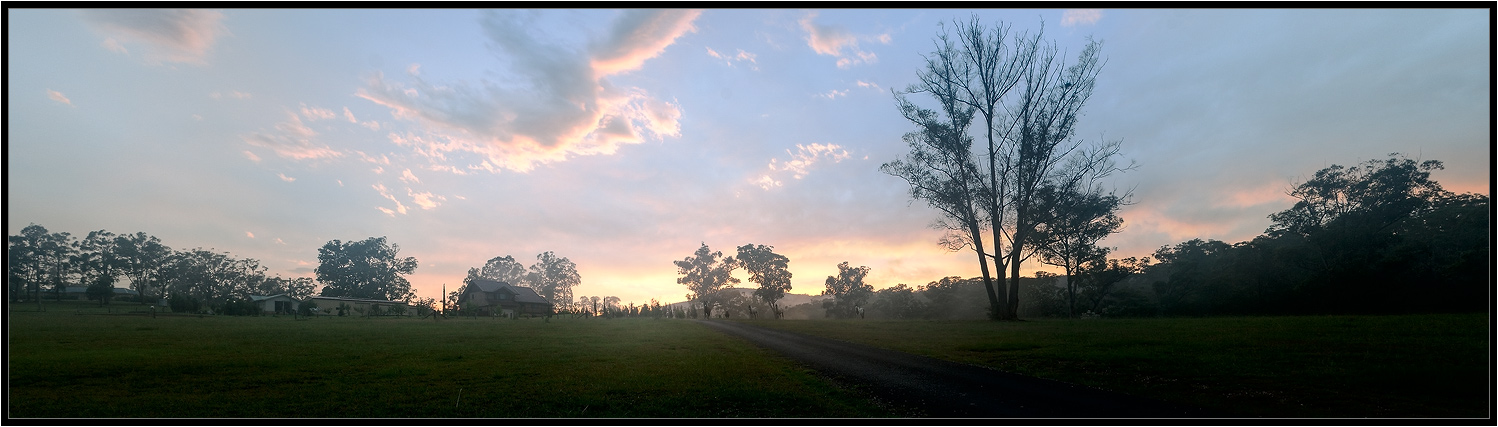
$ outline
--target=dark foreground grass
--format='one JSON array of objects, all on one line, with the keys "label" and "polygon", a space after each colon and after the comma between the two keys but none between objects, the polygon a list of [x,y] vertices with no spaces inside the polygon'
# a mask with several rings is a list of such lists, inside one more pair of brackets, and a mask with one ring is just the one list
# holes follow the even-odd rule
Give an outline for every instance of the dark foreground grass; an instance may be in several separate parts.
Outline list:
[{"label": "dark foreground grass", "polygon": [[1252,317],[1214,318],[1067,320],[1036,320],[1021,322],[959,321],[872,321],[866,320],[754,321],[750,323],[1117,391],[1195,405],[1247,417],[1346,417],[1485,418],[1491,415],[1493,370],[1489,356],[1489,317],[1484,314],[1461,315]]},{"label": "dark foreground grass", "polygon": [[438,321],[403,318],[320,318],[299,321],[288,317],[151,317],[77,313],[71,307],[31,313],[19,307],[9,313],[9,417],[755,417],[865,417],[889,415],[855,392],[844,390],[778,356],[691,322],[648,319],[521,319],[459,319]]}]

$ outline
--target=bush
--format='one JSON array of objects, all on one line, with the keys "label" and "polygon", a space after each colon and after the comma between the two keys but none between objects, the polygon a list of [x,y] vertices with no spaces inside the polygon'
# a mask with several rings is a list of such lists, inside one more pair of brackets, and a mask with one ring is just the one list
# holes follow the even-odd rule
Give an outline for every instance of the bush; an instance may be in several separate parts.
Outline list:
[{"label": "bush", "polygon": [[168,305],[173,312],[180,313],[196,313],[200,311],[201,307],[201,303],[195,299],[189,296],[181,294],[173,294],[168,301]]},{"label": "bush", "polygon": [[304,302],[299,305],[299,314],[303,316],[316,316],[318,307],[315,302],[309,300]]}]

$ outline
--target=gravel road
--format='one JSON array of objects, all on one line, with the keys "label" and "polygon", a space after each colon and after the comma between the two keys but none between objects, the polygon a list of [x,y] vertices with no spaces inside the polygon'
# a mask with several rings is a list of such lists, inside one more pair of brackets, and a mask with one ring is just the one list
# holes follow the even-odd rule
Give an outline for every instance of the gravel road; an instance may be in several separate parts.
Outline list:
[{"label": "gravel road", "polygon": [[958,363],[836,340],[718,320],[698,320],[702,324],[777,352],[824,374],[837,382],[853,384],[870,392],[897,412],[910,417],[955,418],[1196,418],[1215,417],[1206,411],[1055,381],[1018,375],[977,366]]}]

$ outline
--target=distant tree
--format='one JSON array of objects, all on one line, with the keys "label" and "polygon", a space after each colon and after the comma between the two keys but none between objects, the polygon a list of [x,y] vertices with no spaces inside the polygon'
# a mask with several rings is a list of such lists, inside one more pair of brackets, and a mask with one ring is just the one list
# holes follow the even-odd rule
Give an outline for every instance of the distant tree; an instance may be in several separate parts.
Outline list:
[{"label": "distant tree", "polygon": [[687,297],[691,301],[695,301],[703,305],[705,317],[711,317],[712,303],[717,302],[711,299],[726,285],[739,283],[740,280],[732,277],[732,271],[737,267],[737,263],[732,256],[719,260],[723,253],[711,251],[704,242],[693,256],[686,257],[684,260],[672,262],[678,267],[678,274],[683,275],[676,280],[680,284],[686,285],[691,292]]},{"label": "distant tree", "polygon": [[535,288],[541,296],[556,304],[565,304],[572,299],[572,288],[580,284],[581,279],[574,263],[565,257],[557,257],[551,250],[537,255],[537,261],[529,269],[527,277],[531,287]]},{"label": "distant tree", "polygon": [[170,248],[162,244],[158,238],[146,235],[143,231],[132,234],[123,234],[115,237],[115,245],[123,274],[130,279],[130,287],[140,294],[142,305],[148,302],[152,289],[159,286],[159,271],[164,265],[171,252]]},{"label": "distant tree", "polygon": [[90,231],[84,238],[73,242],[74,249],[71,263],[76,268],[80,284],[91,286],[100,281],[100,277],[107,276],[111,277],[108,281],[111,285],[111,294],[115,276],[120,273],[114,234],[105,230]]},{"label": "distant tree", "polygon": [[1074,293],[1069,295],[1069,313],[1075,313],[1075,299],[1072,295],[1080,296],[1088,305],[1087,311],[1097,314],[1103,314],[1102,305],[1120,283],[1136,274],[1140,273],[1149,268],[1151,260],[1147,257],[1142,258],[1131,257],[1122,259],[1102,259],[1094,258],[1082,264],[1079,273],[1068,277],[1069,281],[1074,279],[1078,283],[1073,287],[1069,287]]},{"label": "distant tree", "polygon": [[1231,249],[1231,245],[1215,240],[1194,239],[1172,246],[1163,246],[1154,253],[1154,258],[1160,261],[1154,269],[1161,271],[1165,276],[1164,280],[1154,281],[1153,286],[1162,314],[1170,315],[1193,314],[1211,314],[1203,311],[1206,305],[1201,302],[1211,300],[1211,295],[1207,295],[1212,279],[1218,275],[1222,266],[1220,256]]},{"label": "distant tree", "polygon": [[602,309],[609,314],[609,317],[617,317],[621,310],[619,304],[621,301],[619,297],[615,296],[607,296],[602,299]]},{"label": "distant tree", "polygon": [[774,253],[772,246],[760,245],[755,245],[751,243],[738,247],[737,260],[749,275],[749,280],[760,286],[753,294],[778,312],[778,302],[791,288],[792,273],[788,269],[789,259],[782,255]]},{"label": "distant tree", "polygon": [[[469,269],[469,278],[481,277],[492,280],[504,282],[517,286],[530,286],[524,281],[527,271],[525,266],[508,255],[500,257],[495,257],[487,261],[482,268]],[[465,284],[471,281],[465,278]]]},{"label": "distant tree", "polygon": [[848,261],[838,264],[839,273],[834,276],[828,276],[825,282],[826,288],[822,294],[834,297],[823,304],[828,314],[840,318],[857,316],[854,306],[863,306],[873,294],[873,290],[871,286],[863,282],[870,269],[866,265],[855,268],[850,267]]},{"label": "distant tree", "polygon": [[47,277],[50,270],[48,259],[49,255],[44,247],[51,236],[46,228],[33,223],[22,229],[20,234],[7,236],[6,264],[7,272],[7,280],[10,285],[12,301],[19,301],[21,296],[31,292],[39,302],[43,285],[48,282]]},{"label": "distant tree", "polygon": [[113,295],[114,283],[114,277],[105,273],[97,276],[91,284],[86,289],[86,296],[91,300],[97,300],[101,306],[108,303]]},{"label": "distant tree", "polygon": [[919,318],[925,314],[925,304],[916,297],[915,290],[904,284],[898,284],[897,286],[875,291],[873,298],[869,305],[870,311],[874,316],[897,319],[912,319]]},{"label": "distant tree", "polygon": [[1043,187],[1036,193],[1033,242],[1042,263],[1062,267],[1066,278],[1068,312],[1073,318],[1081,314],[1077,310],[1077,282],[1074,278],[1085,262],[1100,263],[1105,266],[1109,249],[1097,246],[1099,241],[1116,232],[1122,227],[1123,220],[1116,215],[1123,199],[1113,194],[1106,194],[1096,185],[1084,185],[1080,182],[1074,182],[1065,187],[1049,185]]},{"label": "distant tree", "polygon": [[402,276],[412,274],[417,267],[417,260],[413,257],[398,258],[399,245],[388,244],[385,237],[372,237],[362,241],[345,243],[334,239],[318,250],[320,264],[316,270],[316,279],[324,285],[321,291],[321,296],[368,298],[388,300],[407,300],[412,293],[410,283]]}]

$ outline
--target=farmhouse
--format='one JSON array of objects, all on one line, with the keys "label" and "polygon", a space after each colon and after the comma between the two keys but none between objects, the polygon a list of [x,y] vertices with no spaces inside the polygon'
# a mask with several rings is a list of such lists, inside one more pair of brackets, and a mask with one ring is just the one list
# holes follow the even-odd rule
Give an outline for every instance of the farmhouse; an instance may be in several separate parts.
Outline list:
[{"label": "farmhouse", "polygon": [[268,296],[251,295],[250,298],[255,304],[260,307],[262,312],[266,314],[294,314],[299,307],[299,301],[285,294],[279,294]]},{"label": "farmhouse", "polygon": [[305,301],[315,303],[318,314],[327,315],[337,315],[341,306],[344,311],[343,315],[350,316],[366,315],[372,313],[392,314],[392,311],[398,311],[404,315],[413,315],[416,311],[404,302],[373,299],[319,296],[312,296]]},{"label": "farmhouse", "polygon": [[553,313],[553,304],[528,287],[515,286],[505,282],[482,279],[475,279],[465,290],[459,301],[464,310],[472,310],[482,315],[548,315]]}]

